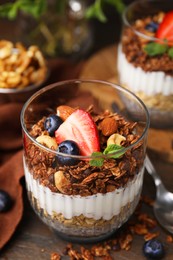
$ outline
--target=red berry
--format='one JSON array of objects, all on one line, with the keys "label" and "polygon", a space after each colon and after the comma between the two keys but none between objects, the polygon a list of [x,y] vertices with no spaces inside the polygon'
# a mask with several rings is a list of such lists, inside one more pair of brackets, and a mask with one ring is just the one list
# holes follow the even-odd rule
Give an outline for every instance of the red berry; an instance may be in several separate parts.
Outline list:
[{"label": "red berry", "polygon": [[[173,11],[171,11],[167,13],[166,14],[163,19],[163,20],[160,24],[156,33],[156,36],[157,38],[169,41],[168,45],[173,45]],[[169,42],[172,41],[171,43]]]},{"label": "red berry", "polygon": [[60,126],[56,131],[55,134],[56,140],[58,144],[66,140],[72,140],[76,142],[80,150],[81,155],[88,156],[89,156],[94,152],[100,151],[98,134],[96,126],[90,114],[85,111],[81,109],[78,109],[72,113]]}]

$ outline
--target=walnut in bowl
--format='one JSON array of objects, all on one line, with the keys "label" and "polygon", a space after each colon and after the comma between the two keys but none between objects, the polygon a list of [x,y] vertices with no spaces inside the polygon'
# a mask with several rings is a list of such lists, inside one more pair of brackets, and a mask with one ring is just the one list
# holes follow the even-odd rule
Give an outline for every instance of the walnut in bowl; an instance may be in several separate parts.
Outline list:
[{"label": "walnut in bowl", "polygon": [[38,47],[33,45],[27,48],[21,43],[17,43],[15,44],[9,41],[5,40],[1,40],[0,43],[0,102],[7,102],[11,101],[18,102],[23,102],[27,100],[33,93],[41,87],[46,80],[48,76],[48,70],[46,62],[41,52]]}]

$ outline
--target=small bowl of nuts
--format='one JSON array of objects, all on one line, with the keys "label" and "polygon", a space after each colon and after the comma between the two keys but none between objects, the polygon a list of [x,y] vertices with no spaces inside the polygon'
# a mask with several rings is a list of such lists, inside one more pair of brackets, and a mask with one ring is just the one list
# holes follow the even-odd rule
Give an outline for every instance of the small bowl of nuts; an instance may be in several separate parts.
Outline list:
[{"label": "small bowl of nuts", "polygon": [[43,86],[47,79],[49,74],[49,71],[47,66],[46,61],[42,53],[38,47],[34,45],[32,45],[27,48],[21,43],[13,43],[10,41],[5,40],[1,40],[0,43],[0,103],[15,102],[24,102],[37,90]]}]

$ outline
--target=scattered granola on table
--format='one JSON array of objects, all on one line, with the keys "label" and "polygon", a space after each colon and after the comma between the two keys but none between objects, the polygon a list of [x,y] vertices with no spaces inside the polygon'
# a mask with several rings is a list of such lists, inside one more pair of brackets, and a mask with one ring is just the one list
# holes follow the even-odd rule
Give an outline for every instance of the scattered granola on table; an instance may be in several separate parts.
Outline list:
[{"label": "scattered granola on table", "polygon": [[[158,224],[155,218],[145,213],[146,208],[142,206],[152,207],[153,200],[147,197],[142,196],[138,205],[138,206],[133,215],[127,222],[127,223],[118,230],[111,238],[99,243],[92,245],[87,246],[81,245],[75,245],[68,242],[66,246],[63,254],[59,255],[61,260],[64,256],[68,256],[72,260],[77,260],[75,259],[84,260],[94,260],[98,259],[107,260],[113,260],[116,256],[116,252],[123,250],[127,251],[131,250],[132,244],[134,239],[139,236],[143,237],[143,241],[144,245],[147,241],[160,241],[160,233],[158,228]],[[168,243],[173,243],[173,239],[171,235],[166,237],[166,241],[162,240],[162,246],[163,248],[165,243],[170,244]],[[55,253],[51,253],[51,260],[53,260],[52,255],[57,253],[53,252]],[[141,246],[141,255],[143,255],[142,248]],[[148,236],[148,239],[145,237]]]}]

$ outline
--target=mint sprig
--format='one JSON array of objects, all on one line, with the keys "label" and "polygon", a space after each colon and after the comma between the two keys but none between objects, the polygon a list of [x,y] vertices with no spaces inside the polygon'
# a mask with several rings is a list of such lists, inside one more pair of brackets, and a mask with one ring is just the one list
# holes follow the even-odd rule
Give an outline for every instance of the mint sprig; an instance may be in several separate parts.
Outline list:
[{"label": "mint sprig", "polygon": [[170,49],[169,47],[168,54],[172,59],[173,57],[173,47],[171,47]]},{"label": "mint sprig", "polygon": [[85,16],[89,19],[94,18],[98,19],[101,22],[107,22],[107,18],[106,16],[104,7],[107,5],[111,5],[112,6],[121,14],[125,8],[125,3],[124,5],[123,0],[96,0],[87,8]]},{"label": "mint sprig", "polygon": [[162,54],[166,53],[170,56],[169,57],[173,58],[173,47],[169,47],[167,43],[163,44],[162,44],[155,42],[151,42],[146,45],[145,44],[144,50],[148,55],[153,57],[159,55],[164,55]]},{"label": "mint sprig", "polygon": [[102,22],[106,22],[106,20],[107,20],[102,8],[102,1],[100,0],[96,0],[87,10],[85,16],[86,14],[86,18],[96,18],[100,21]]},{"label": "mint sprig", "polygon": [[34,3],[30,0],[16,0],[16,1],[12,3],[8,3],[0,5],[0,17],[6,17],[10,20],[11,20],[15,19],[20,11],[22,11],[31,15],[36,19],[40,17],[40,15],[44,13],[47,7],[47,3],[46,0],[35,0]]},{"label": "mint sprig", "polygon": [[[20,11],[27,13],[33,16],[34,18],[38,19],[48,8],[48,0],[37,0],[33,1],[29,0],[14,0],[14,1],[6,3],[0,5],[0,17],[5,17],[11,20],[15,19]],[[99,20],[101,22],[106,22],[107,20],[107,15],[105,12],[105,7],[109,5],[116,9],[121,14],[125,7],[123,0],[95,0],[95,1],[87,6],[85,14],[85,17],[90,19],[91,18],[95,18]],[[68,5],[68,1],[66,0],[55,0],[55,8],[57,12],[57,14],[64,14],[65,16],[66,6]]]},{"label": "mint sprig", "polygon": [[100,157],[103,155],[101,152],[93,152],[92,155],[92,157],[97,157],[93,159],[90,161],[90,166],[92,166],[101,167],[103,164],[104,160],[105,159]]},{"label": "mint sprig", "polygon": [[[123,147],[119,145],[114,144],[110,144],[112,145],[107,146],[103,152],[104,153],[100,152],[96,152],[92,153],[92,157],[96,157],[94,158],[90,161],[90,166],[102,167],[101,166],[103,165],[104,161],[104,157],[101,156],[110,154],[109,158],[113,158],[116,159],[122,156],[125,152],[126,151],[120,151]],[[112,153],[112,157],[111,155]]]},{"label": "mint sprig", "polygon": [[151,56],[161,55],[165,53],[166,53],[166,52],[168,48],[168,47],[166,44],[162,44],[154,42],[150,42],[152,43],[148,43],[144,48],[144,49],[150,57]]},{"label": "mint sprig", "polygon": [[119,145],[115,144],[110,144],[112,145],[107,146],[103,152],[103,154],[107,155],[108,154],[112,154],[112,153],[114,154],[110,157],[116,159],[123,155],[124,153],[124,151],[119,152],[117,151],[122,150],[123,147]]}]

